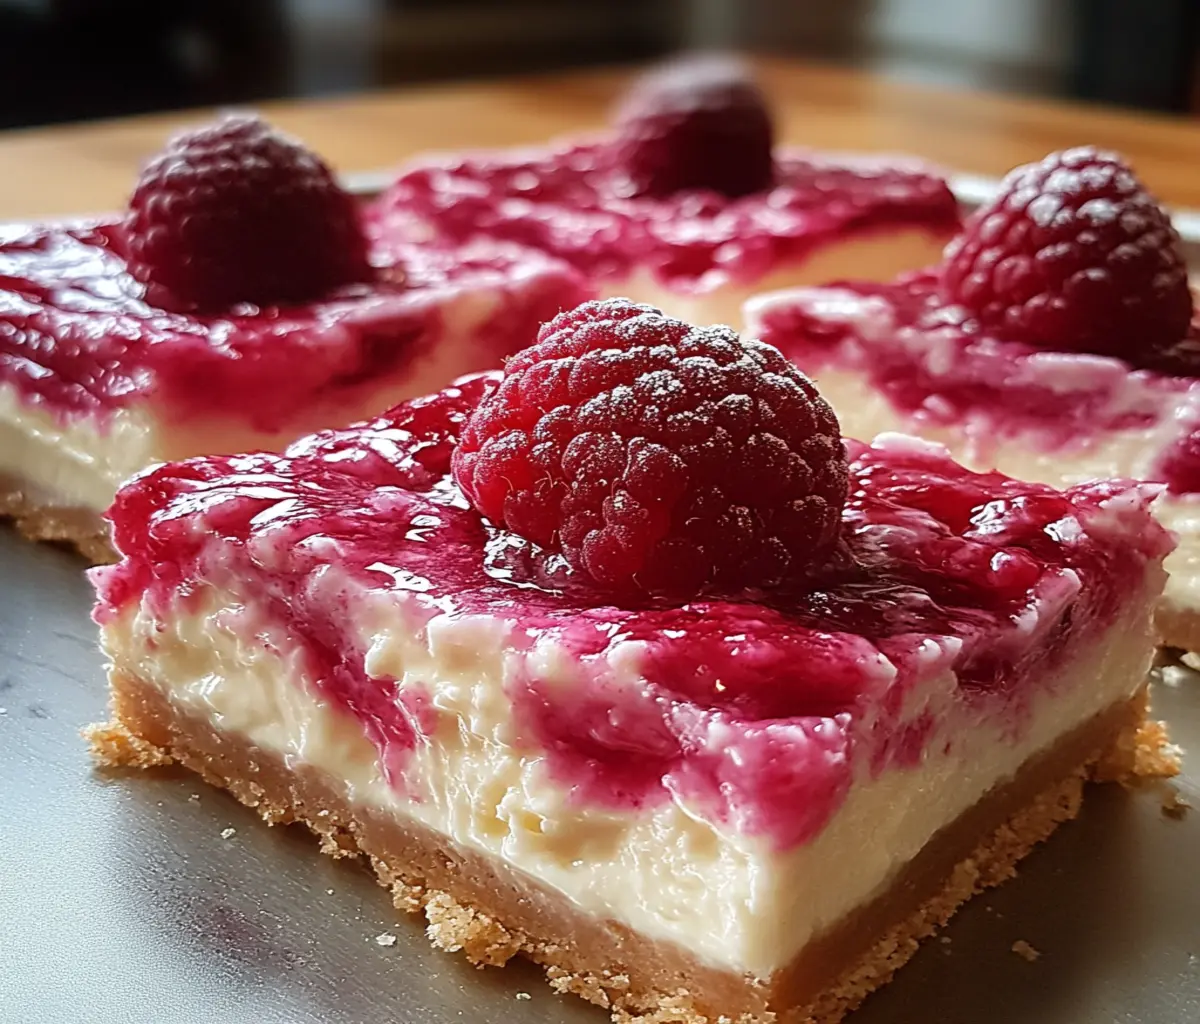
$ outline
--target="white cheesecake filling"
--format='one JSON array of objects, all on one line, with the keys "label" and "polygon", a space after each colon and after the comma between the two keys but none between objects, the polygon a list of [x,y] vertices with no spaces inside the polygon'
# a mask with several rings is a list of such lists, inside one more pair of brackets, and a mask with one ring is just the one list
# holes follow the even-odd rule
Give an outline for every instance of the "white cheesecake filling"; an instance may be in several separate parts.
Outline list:
[{"label": "white cheesecake filling", "polygon": [[[928,840],[1069,730],[1135,693],[1143,682],[1152,649],[1149,618],[1162,573],[1154,566],[1143,581],[1131,581],[1126,613],[1033,698],[1029,723],[1014,741],[1011,713],[960,703],[940,650],[930,644],[930,676],[911,690],[904,714],[932,713],[938,727],[919,764],[871,776],[865,753],[857,759],[854,786],[832,820],[812,840],[788,850],[712,825],[695,809],[673,801],[643,812],[605,810],[575,803],[549,776],[537,750],[519,746],[508,688],[524,657],[536,658],[541,679],[570,664],[569,652],[545,646],[521,656],[507,642],[512,623],[478,617],[440,616],[427,623],[413,622],[403,602],[380,592],[360,598],[346,624],[348,644],[360,644],[370,676],[397,680],[398,692],[419,686],[431,700],[437,724],[405,759],[401,786],[386,782],[375,748],[351,716],[317,696],[285,624],[272,621],[236,594],[210,589],[206,602],[158,618],[147,603],[131,607],[102,629],[102,642],[117,671],[158,687],[180,708],[281,757],[291,766],[309,765],[343,785],[350,803],[430,827],[468,849],[496,858],[567,898],[589,915],[620,922],[650,938],[675,943],[707,964],[764,978],[789,963],[812,938],[883,892]],[[610,667],[636,686],[639,648],[627,643],[611,654]],[[334,572],[320,586],[345,587]],[[565,670],[556,685],[572,685]]]},{"label": "white cheesecake filling", "polygon": [[246,419],[230,416],[178,419],[153,394],[125,405],[92,413],[60,414],[25,399],[12,384],[0,383],[0,477],[11,477],[40,505],[103,512],[111,503],[118,488],[134,474],[155,463],[203,455],[267,450],[276,452],[298,437],[324,428],[345,426],[374,415],[398,402],[438,391],[458,376],[498,365],[503,353],[491,351],[479,333],[510,295],[541,286],[535,275],[505,288],[449,288],[439,300],[439,338],[422,350],[419,357],[369,386],[336,394],[332,399],[297,409],[281,431],[257,431]]},{"label": "white cheesecake filling", "polygon": [[845,279],[886,281],[905,271],[917,269],[940,262],[946,238],[916,227],[864,232],[821,244],[798,260],[779,266],[760,278],[748,282],[729,281],[724,270],[713,271],[714,281],[700,280],[692,291],[669,288],[645,267],[637,267],[626,279],[604,283],[602,297],[626,297],[658,307],[670,315],[698,325],[727,324],[742,330],[744,304],[755,294],[790,288],[814,286]]},{"label": "white cheesecake filling", "polygon": [[[1153,475],[1153,466],[1162,451],[1179,435],[1178,418],[1167,415],[1149,427],[1105,432],[1071,449],[1069,453],[1039,450],[1016,437],[1007,437],[992,430],[988,421],[953,425],[938,424],[921,415],[907,413],[895,407],[885,394],[875,389],[867,376],[852,370],[822,369],[813,376],[823,396],[833,406],[846,436],[870,437],[889,432],[915,434],[947,448],[955,460],[977,471],[995,470],[1012,477],[1061,487],[1096,479],[1119,477],[1143,480]],[[1163,494],[1154,501],[1153,510],[1160,523],[1177,535],[1177,547],[1168,555],[1164,564],[1169,575],[1162,601],[1170,607],[1200,611],[1200,495]]]},{"label": "white cheesecake filling", "polygon": [[154,419],[149,407],[131,407],[114,410],[102,420],[86,415],[56,416],[44,408],[23,400],[12,384],[0,383],[0,477],[11,479],[29,494],[31,500],[40,504],[102,512],[110,504],[119,484],[147,465],[159,460]]}]

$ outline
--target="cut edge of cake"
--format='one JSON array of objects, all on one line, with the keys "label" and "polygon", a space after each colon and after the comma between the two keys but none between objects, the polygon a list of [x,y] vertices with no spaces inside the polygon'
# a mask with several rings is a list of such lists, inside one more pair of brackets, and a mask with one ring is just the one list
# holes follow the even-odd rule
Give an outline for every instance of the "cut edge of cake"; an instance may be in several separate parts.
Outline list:
[{"label": "cut edge of cake", "polygon": [[[625,926],[572,909],[569,899],[417,822],[357,813],[331,777],[305,766],[299,773],[287,767],[281,754],[253,746],[241,736],[226,734],[173,705],[170,697],[155,685],[114,671],[112,682],[114,720],[84,730],[98,764],[108,769],[184,766],[254,810],[269,824],[303,823],[318,837],[322,853],[338,858],[364,856],[399,910],[426,915],[428,939],[439,949],[461,953],[478,966],[499,966],[518,954],[543,966],[552,987],[608,1009],[619,1024],[706,1024],[729,1021],[739,1024],[835,1024],[884,983],[971,897],[1014,876],[1017,864],[1061,824],[1078,816],[1087,781],[1132,783],[1177,775],[1179,763],[1162,724],[1147,717],[1146,687],[1065,736],[987,798],[934,837],[927,849],[943,838],[953,853],[927,865],[914,860],[889,891],[919,892],[919,902],[843,964],[827,987],[804,1004],[776,1012],[771,984],[700,963],[683,949],[640,936]],[[645,964],[635,977],[597,964],[606,963]],[[856,911],[845,926],[860,924]]]}]

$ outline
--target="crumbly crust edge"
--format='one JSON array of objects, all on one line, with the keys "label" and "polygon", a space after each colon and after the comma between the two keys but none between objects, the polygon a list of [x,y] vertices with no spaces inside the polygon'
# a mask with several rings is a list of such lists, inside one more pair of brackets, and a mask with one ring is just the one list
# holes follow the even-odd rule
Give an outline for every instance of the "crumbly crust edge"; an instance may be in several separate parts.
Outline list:
[{"label": "crumbly crust edge", "polygon": [[93,564],[110,564],[117,561],[118,557],[111,543],[108,526],[102,518],[89,509],[73,507],[59,507],[38,502],[19,482],[5,476],[0,476],[0,519],[10,519],[19,533],[27,539],[37,542],[65,544],[74,548]]},{"label": "crumbly crust edge", "polygon": [[184,765],[256,811],[268,824],[303,823],[317,836],[322,853],[338,858],[367,855],[379,884],[388,889],[397,909],[426,915],[428,937],[437,949],[462,953],[477,966],[500,966],[517,954],[541,964],[554,991],[570,993],[609,1010],[615,1024],[835,1024],[887,981],[916,953],[922,941],[936,933],[968,899],[1015,876],[1017,863],[1061,824],[1079,815],[1085,782],[1100,781],[1132,785],[1177,774],[1180,766],[1162,723],[1145,718],[1145,693],[1131,702],[1131,720],[1109,748],[1098,752],[1045,790],[979,843],[971,855],[957,864],[940,891],[903,922],[883,934],[857,963],[840,975],[814,1002],[779,1014],[771,1011],[716,1017],[700,1012],[690,991],[636,992],[626,976],[607,970],[595,973],[569,970],[556,963],[557,946],[508,928],[485,912],[405,874],[404,865],[391,865],[359,849],[353,820],[341,821],[326,809],[315,810],[276,796],[273,800],[254,781],[215,775],[206,759],[172,747],[160,746],[132,732],[119,719],[83,730],[98,765],[112,769]]}]

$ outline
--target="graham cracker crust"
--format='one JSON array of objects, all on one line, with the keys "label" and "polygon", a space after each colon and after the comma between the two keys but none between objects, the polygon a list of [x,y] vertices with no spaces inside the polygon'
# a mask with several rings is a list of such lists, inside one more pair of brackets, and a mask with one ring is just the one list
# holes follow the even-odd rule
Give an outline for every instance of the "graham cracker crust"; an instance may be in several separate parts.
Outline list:
[{"label": "graham cracker crust", "polygon": [[765,980],[702,964],[679,946],[647,939],[619,923],[589,917],[567,900],[496,860],[464,848],[424,826],[351,805],[337,780],[308,768],[289,769],[280,755],[254,747],[240,736],[220,733],[208,720],[183,712],[158,688],[114,670],[112,680],[115,721],[86,730],[96,758],[104,766],[145,768],[176,763],[187,767],[257,811],[269,824],[304,823],[318,836],[322,851],[334,857],[365,856],[400,910],[425,913],[428,937],[441,949],[464,952],[476,965],[500,965],[518,953],[544,966],[551,986],[607,1008],[620,1024],[835,1024],[890,978],[970,896],[1013,877],[1016,864],[1061,823],[1078,815],[1086,780],[1128,781],[1178,772],[1161,725],[1147,720],[1145,691],[1078,728],[934,837],[885,894],[809,944],[786,968]]},{"label": "graham cracker crust", "polygon": [[29,540],[71,545],[93,564],[110,564],[119,560],[111,544],[108,526],[103,519],[92,510],[79,507],[60,507],[37,501],[32,492],[17,480],[7,475],[0,475],[0,519],[6,518],[12,520],[18,532]]}]

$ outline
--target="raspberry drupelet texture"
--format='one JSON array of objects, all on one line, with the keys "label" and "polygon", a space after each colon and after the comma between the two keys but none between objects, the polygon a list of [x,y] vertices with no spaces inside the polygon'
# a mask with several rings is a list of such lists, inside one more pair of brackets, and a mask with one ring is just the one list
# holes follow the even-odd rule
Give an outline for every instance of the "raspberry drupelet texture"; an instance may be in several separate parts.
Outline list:
[{"label": "raspberry drupelet texture", "polygon": [[336,287],[370,278],[367,245],[353,197],[339,186],[328,166],[301,143],[282,134],[255,116],[235,115],[177,136],[144,168],[131,198],[123,235],[130,272],[146,285],[149,303],[176,310],[218,311],[240,302],[263,304],[314,299]]},{"label": "raspberry drupelet texture", "polygon": [[996,199],[979,210],[947,249],[940,280],[944,298],[965,307],[985,327],[1034,346],[1118,356],[1137,364],[1152,364],[1184,338],[1192,315],[1192,301],[1178,235],[1166,213],[1120,157],[1112,153],[1084,147],[1051,154],[1040,162],[1017,168],[1007,176]]},{"label": "raspberry drupelet texture", "polygon": [[547,550],[561,552],[571,567],[606,590],[678,596],[769,587],[803,578],[827,563],[837,543],[847,484],[846,462],[837,419],[812,383],[773,347],[739,337],[728,327],[694,328],[651,307],[616,299],[587,303],[544,324],[535,345],[512,358],[498,387],[484,398],[467,423],[453,457],[454,478],[477,510],[495,523]]},{"label": "raspberry drupelet texture", "polygon": [[662,198],[684,190],[707,189],[734,198],[770,188],[774,177],[772,120],[763,94],[746,67],[733,60],[709,57],[684,60],[649,75],[635,85],[617,113],[617,160],[634,194]]}]

